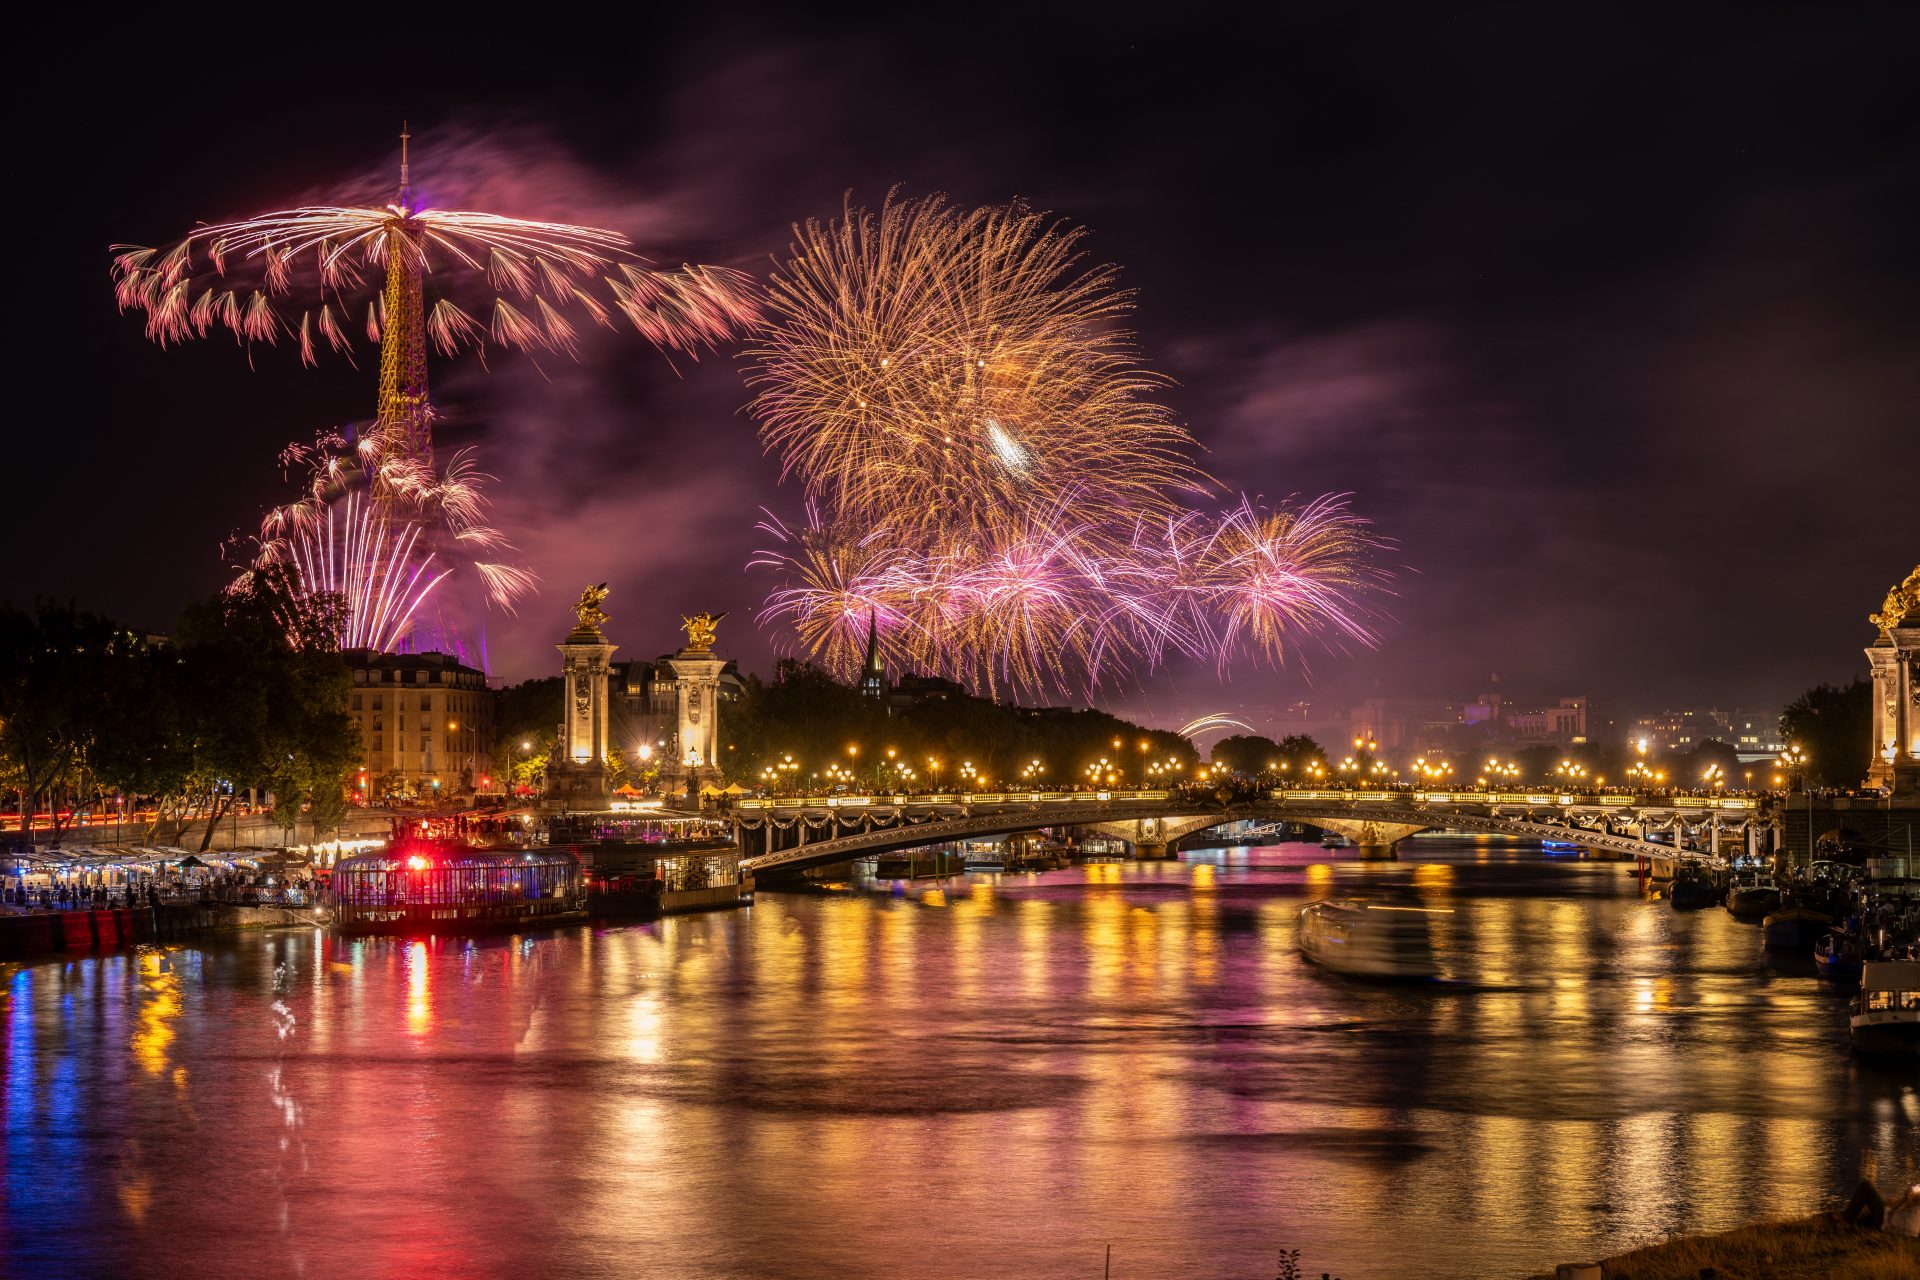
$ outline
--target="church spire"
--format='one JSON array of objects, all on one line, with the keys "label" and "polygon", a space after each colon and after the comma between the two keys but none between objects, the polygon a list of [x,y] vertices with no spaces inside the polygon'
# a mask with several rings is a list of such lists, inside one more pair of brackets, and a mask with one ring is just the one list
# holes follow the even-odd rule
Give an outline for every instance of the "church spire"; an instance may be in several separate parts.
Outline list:
[{"label": "church spire", "polygon": [[869,609],[869,631],[865,661],[859,687],[862,695],[880,700],[886,696],[886,670],[878,648],[877,631],[877,610]]}]

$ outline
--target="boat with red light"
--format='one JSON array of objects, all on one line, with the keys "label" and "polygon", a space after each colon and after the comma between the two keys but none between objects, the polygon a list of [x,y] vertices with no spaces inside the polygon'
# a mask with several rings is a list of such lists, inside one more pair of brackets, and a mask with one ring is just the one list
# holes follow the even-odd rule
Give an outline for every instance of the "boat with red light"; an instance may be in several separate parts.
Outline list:
[{"label": "boat with red light", "polygon": [[574,923],[587,920],[587,886],[579,858],[570,849],[493,847],[473,843],[458,832],[416,829],[397,834],[384,849],[343,858],[333,868],[328,891],[335,931],[351,935],[408,935],[488,932]]}]

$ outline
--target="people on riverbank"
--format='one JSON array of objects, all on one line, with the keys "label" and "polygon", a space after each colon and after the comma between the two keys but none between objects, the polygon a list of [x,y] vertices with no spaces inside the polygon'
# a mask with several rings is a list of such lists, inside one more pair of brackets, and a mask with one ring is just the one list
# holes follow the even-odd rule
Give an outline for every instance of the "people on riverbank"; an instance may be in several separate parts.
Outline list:
[{"label": "people on riverbank", "polygon": [[177,901],[207,904],[307,906],[317,901],[319,885],[311,868],[297,868],[282,872],[230,870],[202,876],[160,873],[111,885],[104,877],[60,877],[45,883],[31,883],[26,876],[13,877],[0,886],[0,912],[82,911],[115,908],[150,908]]}]

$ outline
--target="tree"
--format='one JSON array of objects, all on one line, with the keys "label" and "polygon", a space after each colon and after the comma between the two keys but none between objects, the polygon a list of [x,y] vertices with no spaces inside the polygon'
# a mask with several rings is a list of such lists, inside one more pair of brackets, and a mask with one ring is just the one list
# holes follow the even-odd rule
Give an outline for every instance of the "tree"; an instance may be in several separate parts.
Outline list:
[{"label": "tree", "polygon": [[1812,785],[1849,788],[1859,786],[1867,775],[1872,749],[1872,685],[1867,680],[1857,679],[1847,686],[1837,687],[1823,683],[1808,690],[1784,708],[1780,720],[1781,738],[1791,747],[1798,747],[1807,757],[1803,770]]},{"label": "tree", "polygon": [[[931,698],[897,715],[809,663],[787,660],[778,663],[771,682],[747,676],[743,694],[723,723],[727,738],[723,762],[730,778],[748,785],[761,784],[768,769],[778,770],[783,785],[822,786],[832,777],[850,776],[856,785],[891,788],[992,789],[1087,782],[1087,767],[1106,757],[1110,773],[1132,785],[1186,775],[1199,757],[1190,741],[1167,731],[1151,730],[1100,711],[1020,708],[962,694]],[[790,756],[797,769],[783,769]]]},{"label": "tree", "polygon": [[563,718],[564,679],[561,675],[529,680],[503,688],[499,693],[499,741],[511,743],[517,752],[520,741],[531,743],[538,738],[553,739]]},{"label": "tree", "polygon": [[[750,676],[744,682],[742,695],[721,720],[726,738],[719,763],[730,779],[749,786],[759,782],[761,772],[791,756],[800,764],[799,777],[805,783],[830,764],[865,770],[892,733],[884,705],[837,681],[816,664],[784,658],[777,663],[770,683]],[[847,751],[849,745],[869,752],[866,761]]]},{"label": "tree", "polygon": [[1280,758],[1280,744],[1265,736],[1253,734],[1237,734],[1222,739],[1212,747],[1210,755],[1213,765],[1224,767],[1236,773],[1251,776],[1276,768]]},{"label": "tree", "polygon": [[276,796],[276,820],[291,829],[302,802],[342,788],[361,751],[357,731],[345,710],[352,681],[336,645],[338,598],[303,595],[290,574],[278,568],[256,571],[231,590],[187,608],[178,629],[179,689],[185,720],[183,773],[189,786],[208,796],[208,826],[200,847],[209,848],[218,822],[239,789],[269,790]]},{"label": "tree", "polygon": [[1289,779],[1299,779],[1311,776],[1316,766],[1323,772],[1329,769],[1329,760],[1324,750],[1317,741],[1310,736],[1296,734],[1286,736],[1276,746],[1276,757],[1280,762],[1282,775]]},{"label": "tree", "polygon": [[111,691],[110,731],[96,737],[92,750],[100,784],[131,800],[149,796],[157,801],[147,839],[161,820],[184,803],[189,794],[192,756],[190,710],[184,695],[180,654],[167,644],[142,644]]},{"label": "tree", "polygon": [[510,764],[507,770],[513,794],[522,795],[538,792],[543,787],[547,766],[558,739],[557,727],[563,719],[564,677],[553,676],[525,681],[505,688],[500,692],[497,741]]},{"label": "tree", "polygon": [[[66,606],[42,604],[31,614],[10,607],[0,608],[0,767],[21,794],[21,836],[29,842],[40,798],[91,774],[90,753],[102,737],[113,733],[113,712],[139,646],[137,639],[103,618]],[[59,805],[53,804],[56,833],[59,825]]]}]

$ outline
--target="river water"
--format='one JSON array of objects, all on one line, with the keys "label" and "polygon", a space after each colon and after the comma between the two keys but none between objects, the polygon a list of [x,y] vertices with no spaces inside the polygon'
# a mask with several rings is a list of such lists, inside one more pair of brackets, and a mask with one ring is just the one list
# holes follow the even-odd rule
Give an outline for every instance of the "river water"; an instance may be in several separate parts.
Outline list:
[{"label": "river water", "polygon": [[[1278,1250],[1297,1248],[1312,1276],[1515,1277],[1680,1233],[1805,1212],[1846,1193],[1871,1152],[1886,1184],[1920,1180],[1920,1080],[1848,1057],[1843,1001],[1798,966],[1770,967],[1754,926],[1641,901],[1629,866],[1544,860],[1536,847],[1501,841],[1416,839],[1396,864],[1359,864],[1306,845],[1198,852],[1179,862],[966,878],[824,895],[763,893],[749,910],[505,939],[353,942],[303,930],[5,970],[0,1274],[12,1276],[1100,1277],[1111,1244],[1113,1277],[1272,1277]],[[1308,967],[1291,947],[1297,907],[1331,892],[1395,886],[1429,899],[1447,980],[1425,988],[1367,986]]]}]

